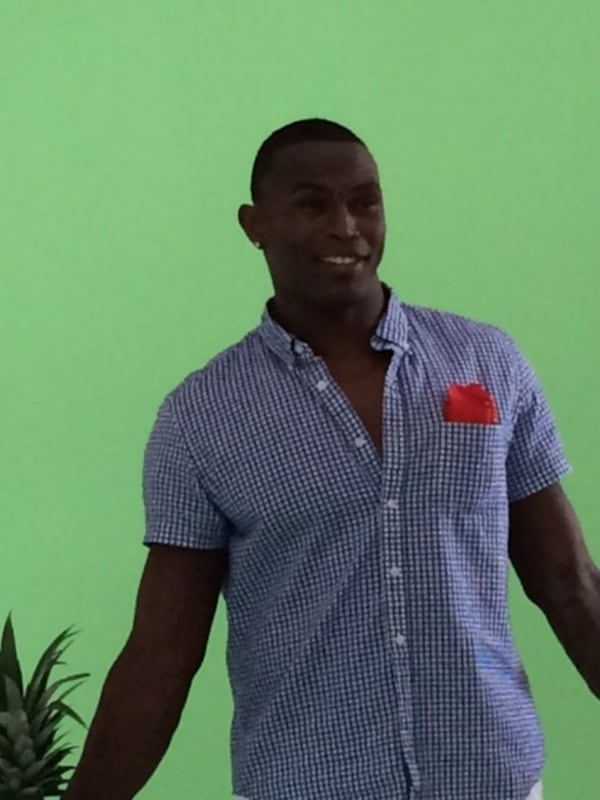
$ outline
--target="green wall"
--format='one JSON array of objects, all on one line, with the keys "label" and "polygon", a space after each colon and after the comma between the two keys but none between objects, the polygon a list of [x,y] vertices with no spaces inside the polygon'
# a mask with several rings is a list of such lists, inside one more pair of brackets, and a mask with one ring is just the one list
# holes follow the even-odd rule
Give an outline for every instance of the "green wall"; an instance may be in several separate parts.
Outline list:
[{"label": "green wall", "polygon": [[[549,398],[574,472],[564,481],[596,562],[600,563],[597,400],[598,380],[599,48],[600,7],[595,0],[474,2],[277,2],[126,0],[39,2],[1,0],[0,5],[0,315],[2,447],[0,620],[12,609],[26,675],[46,644],[70,623],[83,630],[67,654],[66,673],[90,670],[92,678],[69,699],[87,721],[93,715],[104,678],[128,635],[143,559],[142,453],[159,404],[176,383],[255,327],[272,288],[265,263],[236,226],[236,206],[247,199],[251,161],[261,140],[278,126],[305,116],[324,116],[349,125],[369,143],[380,165],[387,207],[389,245],[379,274],[408,302],[447,309],[502,326],[516,338],[536,369]],[[548,739],[544,800],[597,799],[600,773],[597,755],[600,707],[568,659],[541,613],[527,601],[511,572],[511,609],[515,634]],[[225,668],[225,608],[220,604],[206,660],[168,753],[139,798],[230,798],[229,738],[232,704]],[[74,726],[70,738],[80,745],[84,731]]]}]

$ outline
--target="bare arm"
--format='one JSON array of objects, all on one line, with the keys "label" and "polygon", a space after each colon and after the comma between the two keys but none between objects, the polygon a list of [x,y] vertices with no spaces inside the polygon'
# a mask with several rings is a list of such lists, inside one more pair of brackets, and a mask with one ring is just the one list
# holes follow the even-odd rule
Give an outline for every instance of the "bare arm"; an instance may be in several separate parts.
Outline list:
[{"label": "bare arm", "polygon": [[509,555],[513,566],[529,599],[542,610],[563,648],[595,696],[600,700],[600,571],[591,557],[576,513],[560,484],[557,483],[510,505]]},{"label": "bare arm", "polygon": [[196,550],[152,545],[140,583],[133,627],[127,643],[108,673],[80,761],[62,800],[131,800],[149,780],[165,753],[179,722],[193,678],[202,664],[227,565],[227,550]]}]

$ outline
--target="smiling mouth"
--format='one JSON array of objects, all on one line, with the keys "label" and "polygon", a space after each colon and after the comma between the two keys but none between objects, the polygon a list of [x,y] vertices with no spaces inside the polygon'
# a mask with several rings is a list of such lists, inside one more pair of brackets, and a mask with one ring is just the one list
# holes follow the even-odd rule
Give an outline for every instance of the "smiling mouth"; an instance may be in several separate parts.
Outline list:
[{"label": "smiling mouth", "polygon": [[369,257],[365,256],[328,256],[319,258],[319,261],[329,264],[351,266],[365,261]]}]

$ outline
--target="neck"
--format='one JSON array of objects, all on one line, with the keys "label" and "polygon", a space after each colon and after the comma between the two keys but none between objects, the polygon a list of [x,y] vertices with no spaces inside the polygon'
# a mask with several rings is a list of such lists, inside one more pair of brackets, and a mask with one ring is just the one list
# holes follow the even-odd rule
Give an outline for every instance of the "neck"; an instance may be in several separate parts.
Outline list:
[{"label": "neck", "polygon": [[372,291],[355,304],[343,307],[338,314],[328,309],[301,306],[295,300],[291,302],[277,295],[268,302],[268,310],[273,319],[290,334],[307,343],[316,355],[328,360],[333,360],[342,362],[368,359],[376,354],[369,343],[388,304],[390,292],[389,287],[377,282]]}]

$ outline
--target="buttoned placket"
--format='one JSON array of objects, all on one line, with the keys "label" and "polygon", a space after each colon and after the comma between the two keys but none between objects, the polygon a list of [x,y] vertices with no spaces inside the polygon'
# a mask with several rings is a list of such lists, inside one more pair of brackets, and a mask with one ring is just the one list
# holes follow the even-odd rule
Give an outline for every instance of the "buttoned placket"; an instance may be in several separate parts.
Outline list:
[{"label": "buttoned placket", "polygon": [[[414,791],[419,789],[420,781],[414,755],[414,743],[410,732],[412,715],[409,709],[411,702],[406,690],[410,685],[410,675],[408,665],[405,660],[408,655],[406,651],[407,637],[400,631],[395,628],[392,632],[392,640],[399,653],[404,659],[400,666],[400,674],[399,678],[401,695],[405,698],[406,708],[406,717],[402,716],[400,720],[400,733],[403,751],[401,755],[404,766],[405,774],[411,786],[411,798]],[[385,510],[392,514],[398,514],[401,508],[399,498],[388,498],[384,504]],[[317,390],[322,393],[332,389],[331,380],[322,378],[315,383]],[[368,441],[362,433],[354,437],[354,444],[359,450],[368,445]],[[402,576],[402,570],[398,565],[394,565],[387,570],[390,578],[395,580]],[[296,342],[293,348],[296,353],[305,353],[305,346]],[[386,399],[384,390],[384,428],[385,426],[385,407]],[[408,753],[408,764],[406,759]]]}]

